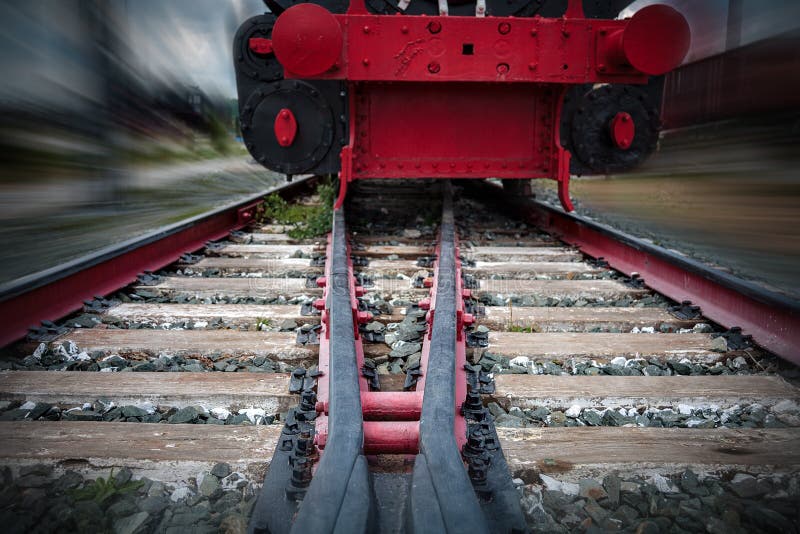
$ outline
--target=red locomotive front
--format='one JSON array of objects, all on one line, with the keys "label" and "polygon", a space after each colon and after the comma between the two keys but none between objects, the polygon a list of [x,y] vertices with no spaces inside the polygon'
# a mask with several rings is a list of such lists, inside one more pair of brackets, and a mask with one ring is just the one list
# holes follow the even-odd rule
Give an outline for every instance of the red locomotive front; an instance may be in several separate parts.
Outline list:
[{"label": "red locomotive front", "polygon": [[[631,19],[588,18],[581,0],[570,0],[561,16],[518,16],[526,11],[508,12],[517,4],[502,2],[449,5],[443,0],[434,6],[428,0],[384,5],[383,9],[354,0],[347,6],[304,3],[286,7],[270,1],[273,13],[249,19],[238,31],[234,47],[243,136],[252,155],[268,168],[291,175],[300,173],[339,174],[341,203],[351,180],[375,178],[485,178],[516,179],[549,178],[557,181],[563,208],[572,210],[568,189],[570,174],[594,174],[624,171],[638,165],[655,149],[660,124],[658,104],[661,75],[679,65],[689,49],[690,29],[683,16],[668,6],[652,5],[637,11]],[[609,3],[591,14],[605,16],[619,7]],[[386,15],[391,5],[396,15]]]}]

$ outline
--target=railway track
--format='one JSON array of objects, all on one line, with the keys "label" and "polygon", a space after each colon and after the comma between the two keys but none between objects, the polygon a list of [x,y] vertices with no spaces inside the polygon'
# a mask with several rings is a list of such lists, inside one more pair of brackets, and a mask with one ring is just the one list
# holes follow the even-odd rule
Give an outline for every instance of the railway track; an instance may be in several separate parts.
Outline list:
[{"label": "railway track", "polygon": [[253,223],[108,297],[88,302],[83,310],[6,349],[0,374],[0,462],[3,466],[2,518],[12,531],[105,530],[120,532],[271,531],[307,530],[456,531],[795,532],[798,527],[800,410],[796,368],[684,306],[670,312],[675,303],[548,234],[494,208],[480,188],[429,183],[366,182],[352,188],[345,211],[337,212],[331,239],[292,239],[280,224]]}]

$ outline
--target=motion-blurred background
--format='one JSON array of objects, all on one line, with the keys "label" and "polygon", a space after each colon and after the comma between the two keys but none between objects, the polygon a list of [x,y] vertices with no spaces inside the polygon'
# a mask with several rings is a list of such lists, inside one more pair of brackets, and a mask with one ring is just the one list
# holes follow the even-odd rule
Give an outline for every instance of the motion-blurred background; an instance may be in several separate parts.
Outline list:
[{"label": "motion-blurred background", "polygon": [[[572,192],[578,212],[697,258],[800,299],[800,101],[800,2],[793,0],[637,0],[621,13],[623,17],[648,4],[661,3],[672,5],[686,16],[692,30],[692,46],[683,66],[666,76],[662,113],[664,129],[658,151],[635,172],[623,176],[585,177],[573,181]],[[538,185],[548,193],[550,185],[541,180]]]},{"label": "motion-blurred background", "polygon": [[234,33],[241,22],[265,9],[261,0],[0,0],[0,258],[0,283],[44,269],[102,247],[266,189],[282,179],[253,162],[237,138],[237,107],[231,48]]},{"label": "motion-blurred background", "polygon": [[[237,108],[231,53],[232,36],[242,20],[265,9],[259,0],[0,0],[0,285],[115,242],[253,194],[283,180],[253,162],[238,139]],[[800,150],[800,3],[795,0],[661,0],[684,12],[692,26],[693,44],[685,65],[666,78],[663,111],[665,130],[659,151],[638,172],[623,176],[581,177],[572,186],[579,212],[800,297]],[[653,1],[638,0],[621,13],[625,16]],[[539,182],[540,197],[547,198],[552,192],[545,180]]]}]

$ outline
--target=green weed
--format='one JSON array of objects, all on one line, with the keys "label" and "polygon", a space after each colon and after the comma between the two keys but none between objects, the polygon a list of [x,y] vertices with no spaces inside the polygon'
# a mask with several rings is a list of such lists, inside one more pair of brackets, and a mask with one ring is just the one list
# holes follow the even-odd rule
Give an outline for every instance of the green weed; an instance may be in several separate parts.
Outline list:
[{"label": "green weed", "polygon": [[291,204],[275,193],[264,198],[264,209],[262,217],[262,222],[270,221],[275,223],[294,226],[286,233],[294,239],[304,239],[321,236],[330,232],[332,223],[334,195],[334,187],[328,182],[320,181],[316,191],[321,201],[319,205],[312,206],[296,204]]},{"label": "green weed", "polygon": [[69,491],[70,496],[77,501],[84,501],[91,500],[101,505],[106,501],[118,495],[123,495],[132,493],[136,491],[145,484],[143,480],[131,480],[120,485],[114,477],[113,468],[107,479],[100,477],[80,488],[77,488]]}]

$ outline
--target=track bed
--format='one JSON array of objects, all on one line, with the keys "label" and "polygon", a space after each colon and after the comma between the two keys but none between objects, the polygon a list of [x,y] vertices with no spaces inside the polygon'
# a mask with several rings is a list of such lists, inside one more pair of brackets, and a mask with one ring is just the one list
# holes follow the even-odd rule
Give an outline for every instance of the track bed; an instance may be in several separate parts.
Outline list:
[{"label": "track bed", "polygon": [[[473,300],[475,321],[466,331],[466,362],[494,378],[494,389],[481,397],[492,416],[528,529],[539,532],[606,531],[641,532],[796,532],[800,521],[796,505],[800,496],[800,397],[794,367],[754,345],[737,345],[709,320],[669,313],[674,303],[540,231],[510,219],[469,195],[470,188],[455,187],[454,212],[462,269]],[[0,462],[3,466],[2,518],[17,531],[88,528],[128,532],[245,531],[255,507],[261,486],[297,395],[288,393],[293,370],[314,371],[318,363],[320,315],[313,302],[324,294],[316,279],[325,273],[326,238],[295,239],[286,226],[263,220],[104,299],[99,300],[45,332],[7,348],[0,375]],[[359,327],[365,360],[375,371],[383,392],[401,392],[421,359],[426,314],[416,306],[429,295],[443,193],[438,183],[370,182],[351,189],[346,210],[353,267],[365,292],[360,301],[374,316]],[[373,473],[409,473],[413,463],[407,454],[366,456]],[[86,496],[99,484],[88,481],[110,475],[116,482],[110,496],[99,503]],[[404,494],[408,489],[387,489],[377,475],[377,490],[385,495]],[[381,526],[399,532],[398,523],[386,519]]]}]

